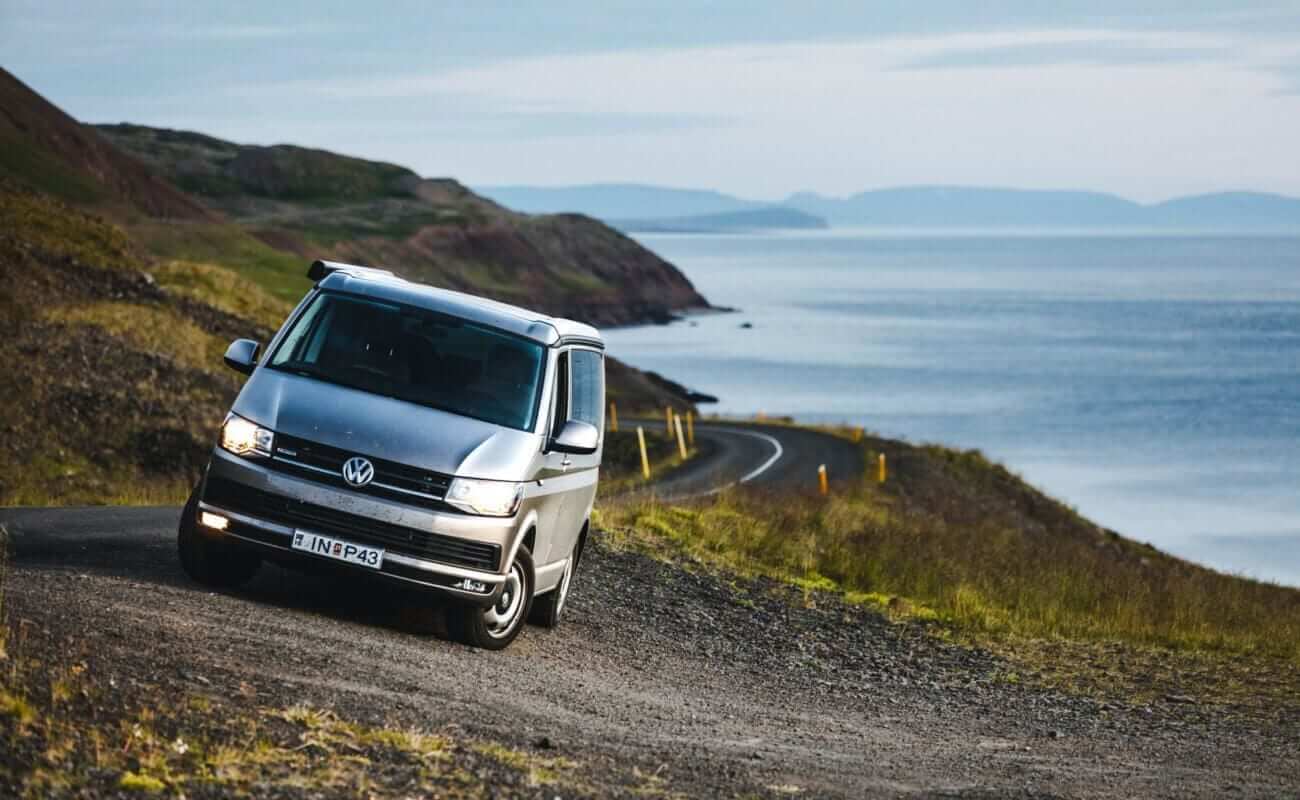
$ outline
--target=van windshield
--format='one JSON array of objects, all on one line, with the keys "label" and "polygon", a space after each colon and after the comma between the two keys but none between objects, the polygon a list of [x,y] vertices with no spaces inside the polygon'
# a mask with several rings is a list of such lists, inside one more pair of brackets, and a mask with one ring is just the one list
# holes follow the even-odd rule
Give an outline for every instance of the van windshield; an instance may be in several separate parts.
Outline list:
[{"label": "van windshield", "polygon": [[434,408],[521,430],[531,430],[537,411],[544,364],[544,347],[524,338],[453,317],[354,296],[322,292],[295,322],[266,366],[270,368]]}]

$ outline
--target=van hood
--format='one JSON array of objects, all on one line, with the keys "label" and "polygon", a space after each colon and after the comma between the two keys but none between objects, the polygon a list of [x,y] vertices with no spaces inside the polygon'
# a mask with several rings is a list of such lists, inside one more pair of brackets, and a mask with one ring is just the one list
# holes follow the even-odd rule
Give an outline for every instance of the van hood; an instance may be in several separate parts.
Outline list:
[{"label": "van hood", "polygon": [[519,481],[530,479],[534,459],[540,456],[539,436],[471,418],[308,378],[259,367],[242,389],[231,411],[273,431],[366,455],[445,474],[485,479]]}]

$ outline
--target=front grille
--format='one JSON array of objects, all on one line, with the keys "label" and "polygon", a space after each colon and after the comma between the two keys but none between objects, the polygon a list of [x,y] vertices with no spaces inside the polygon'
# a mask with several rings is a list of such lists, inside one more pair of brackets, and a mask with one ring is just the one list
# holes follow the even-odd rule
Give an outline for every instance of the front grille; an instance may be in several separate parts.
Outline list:
[{"label": "front grille", "polygon": [[495,571],[500,559],[499,545],[474,542],[389,523],[293,499],[247,486],[219,477],[208,477],[204,493],[204,501],[223,508],[287,526],[308,528],[313,531],[391,550],[395,552],[449,564],[487,571]]},{"label": "front grille", "polygon": [[[451,476],[401,464],[283,434],[276,433],[273,458],[266,464],[272,469],[346,490],[443,510],[455,510],[443,501],[451,483]],[[371,461],[375,469],[375,474],[370,484],[360,488],[349,485],[342,479],[341,470],[344,462],[356,455],[363,455]]]}]

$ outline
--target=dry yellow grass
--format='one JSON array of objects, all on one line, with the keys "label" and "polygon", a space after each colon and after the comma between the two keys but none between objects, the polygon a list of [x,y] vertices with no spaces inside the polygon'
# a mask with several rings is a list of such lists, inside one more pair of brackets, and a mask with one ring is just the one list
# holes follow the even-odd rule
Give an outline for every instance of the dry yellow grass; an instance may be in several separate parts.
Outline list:
[{"label": "dry yellow grass", "polygon": [[192,321],[171,310],[157,306],[125,302],[103,301],[83,305],[65,306],[50,309],[45,316],[48,321],[97,326],[114,335],[125,339],[137,348],[167,356],[180,365],[206,371],[219,363],[228,343],[206,332]]},{"label": "dry yellow grass", "polygon": [[[982,635],[1106,642],[1115,641],[1187,651],[1275,657],[1300,665],[1300,591],[1214,572],[1102,531],[1057,508],[1043,519],[1028,518],[1003,505],[992,491],[977,515],[963,510],[960,525],[951,521],[948,509],[905,504],[873,485],[862,485],[826,498],[735,491],[682,505],[665,505],[650,498],[631,498],[602,505],[599,521],[624,539],[666,541],[700,559],[744,574],[768,576],[808,588],[844,592],[850,599],[907,609],[911,614],[935,618],[958,630]],[[980,470],[978,465],[964,464],[962,470]],[[1042,530],[1044,520],[1060,528]],[[978,486],[979,475],[964,478]]]},{"label": "dry yellow grass", "polygon": [[293,308],[293,304],[270,293],[257,284],[233,270],[212,264],[187,261],[171,261],[155,268],[152,273],[163,287],[239,317],[250,320],[272,331],[277,329]]},{"label": "dry yellow grass", "polygon": [[173,796],[233,796],[264,795],[406,798],[414,785],[441,797],[474,798],[497,796],[492,784],[509,775],[508,782],[533,788],[549,784],[566,796],[582,785],[578,763],[562,757],[533,753],[488,740],[477,740],[394,725],[386,726],[356,723],[331,710],[301,704],[287,708],[246,706],[238,702],[192,693],[176,704],[121,703],[120,693],[104,685],[110,676],[95,674],[85,661],[66,666],[45,665],[30,657],[0,672],[0,739],[10,748],[0,784],[18,788],[23,796],[117,796],[119,792]]},{"label": "dry yellow grass", "polygon": [[0,182],[0,230],[8,234],[20,233],[25,244],[46,254],[112,269],[139,269],[139,260],[132,252],[130,241],[121,229],[96,217],[76,212],[55,199],[13,190],[12,186]]}]

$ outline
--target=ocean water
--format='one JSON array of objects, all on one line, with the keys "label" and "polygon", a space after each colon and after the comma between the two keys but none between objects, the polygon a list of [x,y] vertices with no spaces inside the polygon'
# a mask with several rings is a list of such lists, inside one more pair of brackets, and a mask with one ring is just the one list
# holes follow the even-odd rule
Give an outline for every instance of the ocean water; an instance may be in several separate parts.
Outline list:
[{"label": "ocean water", "polygon": [[844,421],[917,442],[931,441],[982,450],[1099,523],[1181,556],[1224,570],[1300,586],[1300,237],[1083,232],[1011,233],[833,230],[824,232],[747,235],[644,235],[639,240],[680,267],[714,304],[738,307],[738,313],[702,315],[671,325],[607,330],[611,354],[721,398],[715,410],[730,414],[789,414],[803,421]]}]

